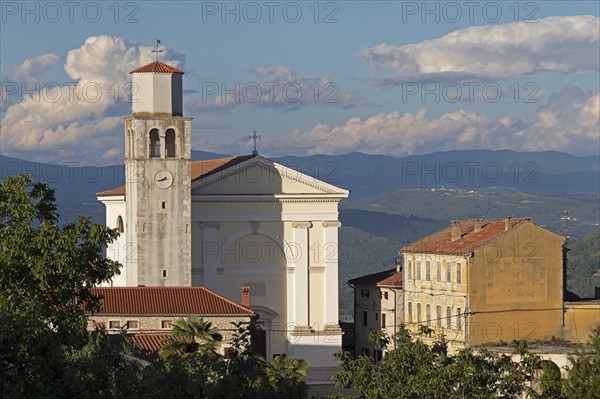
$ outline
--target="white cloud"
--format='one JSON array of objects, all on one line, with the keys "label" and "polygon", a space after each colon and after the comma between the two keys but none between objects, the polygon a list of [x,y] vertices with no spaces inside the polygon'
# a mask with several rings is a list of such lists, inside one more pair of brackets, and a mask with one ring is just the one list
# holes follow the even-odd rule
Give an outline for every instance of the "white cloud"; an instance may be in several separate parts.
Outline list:
[{"label": "white cloud", "polygon": [[[1,146],[3,153],[30,158],[49,158],[56,154],[73,154],[80,159],[93,160],[107,159],[107,148],[123,147],[122,117],[130,113],[130,104],[123,101],[128,95],[125,84],[130,81],[129,71],[153,61],[152,47],[140,45],[117,37],[104,35],[88,37],[81,47],[69,51],[65,60],[64,68],[69,78],[68,82],[48,82],[38,93],[23,95],[22,101],[8,107],[2,122]],[[26,79],[37,77],[54,62],[60,59],[57,55],[47,54],[24,62],[17,70],[15,77]],[[163,53],[164,62],[178,67],[184,60],[183,54],[170,50]],[[75,85],[67,84],[76,81]]]},{"label": "white cloud", "polygon": [[593,16],[557,16],[538,20],[537,22],[516,22],[497,25],[475,26],[455,31],[439,38],[418,43],[399,46],[388,44],[382,44],[363,50],[359,54],[369,65],[376,69],[391,70],[399,77],[418,79],[438,78],[465,79],[469,78],[484,79],[506,79],[526,76],[545,71],[555,71],[567,73],[582,71],[598,70],[600,61],[600,18]]},{"label": "white cloud", "polygon": [[[399,156],[457,149],[510,149],[521,151],[559,150],[574,153],[589,153],[600,149],[600,93],[585,92],[576,86],[569,86],[550,96],[547,104],[537,109],[534,123],[506,116],[498,119],[461,109],[444,114],[436,118],[430,117],[425,107],[415,113],[392,112],[388,114],[379,114],[364,119],[353,117],[343,124],[335,126],[320,124],[309,130],[296,130],[289,134],[270,138],[260,145],[262,150],[272,155],[296,154],[300,155],[317,154],[339,154],[357,151],[368,153]],[[219,151],[231,151],[232,147],[220,146]]]},{"label": "white cloud", "polygon": [[22,64],[17,67],[13,75],[13,80],[21,82],[32,83],[40,83],[46,72],[57,64],[62,59],[58,54],[48,53],[29,59],[25,60]]}]

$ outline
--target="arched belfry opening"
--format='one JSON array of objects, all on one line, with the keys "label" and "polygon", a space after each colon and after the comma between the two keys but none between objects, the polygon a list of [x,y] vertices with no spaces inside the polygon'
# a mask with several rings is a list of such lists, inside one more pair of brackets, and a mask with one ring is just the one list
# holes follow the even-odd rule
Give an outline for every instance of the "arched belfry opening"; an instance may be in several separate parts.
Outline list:
[{"label": "arched belfry opening", "polygon": [[175,130],[171,128],[166,131],[165,142],[166,152],[166,156],[167,158],[171,158],[176,157],[176,137]]},{"label": "arched belfry opening", "polygon": [[123,233],[125,229],[124,230],[124,225],[122,217],[119,215],[117,219],[116,225],[116,229],[117,229],[119,233]]},{"label": "arched belfry opening", "polygon": [[155,128],[150,131],[149,136],[149,154],[150,158],[160,158],[161,154],[160,138],[158,129]]}]

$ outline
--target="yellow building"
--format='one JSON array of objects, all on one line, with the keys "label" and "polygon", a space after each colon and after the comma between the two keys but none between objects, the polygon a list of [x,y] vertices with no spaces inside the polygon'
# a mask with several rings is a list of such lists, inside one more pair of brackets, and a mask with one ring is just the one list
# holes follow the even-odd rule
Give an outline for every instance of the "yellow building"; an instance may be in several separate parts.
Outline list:
[{"label": "yellow building", "polygon": [[600,328],[600,299],[597,291],[596,299],[582,300],[565,302],[564,308],[565,312],[564,315],[565,325],[563,338],[569,341],[583,343],[587,342],[592,330],[596,328]]},{"label": "yellow building", "polygon": [[451,350],[488,342],[511,341],[517,339],[534,340],[563,336],[563,252],[564,236],[537,225],[528,219],[516,219],[508,217],[502,220],[472,220],[454,221],[450,227],[400,249],[404,264],[404,320],[408,328],[417,334],[420,326],[427,325],[433,330],[432,335],[423,340],[438,340],[443,337],[448,343]]}]

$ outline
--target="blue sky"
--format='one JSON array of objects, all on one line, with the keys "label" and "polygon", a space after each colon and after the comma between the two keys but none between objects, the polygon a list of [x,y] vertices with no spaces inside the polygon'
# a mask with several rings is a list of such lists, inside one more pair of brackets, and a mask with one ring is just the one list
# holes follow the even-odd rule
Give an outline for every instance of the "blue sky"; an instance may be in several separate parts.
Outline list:
[{"label": "blue sky", "polygon": [[[0,48],[2,88],[2,119],[1,154],[43,161],[91,161],[109,164],[123,159],[123,133],[121,119],[131,112],[126,100],[127,72],[151,60],[152,38],[160,37],[164,50],[161,60],[185,69],[185,113],[193,117],[193,148],[239,155],[249,152],[251,141],[246,138],[254,128],[263,136],[258,148],[266,155],[362,152],[400,156],[452,149],[493,148],[531,151],[558,150],[580,155],[599,154],[600,126],[600,26],[598,2],[545,1],[541,2],[407,2],[403,1],[277,2],[147,1],[139,2],[1,2]],[[102,89],[101,99],[84,98],[83,88]]]}]

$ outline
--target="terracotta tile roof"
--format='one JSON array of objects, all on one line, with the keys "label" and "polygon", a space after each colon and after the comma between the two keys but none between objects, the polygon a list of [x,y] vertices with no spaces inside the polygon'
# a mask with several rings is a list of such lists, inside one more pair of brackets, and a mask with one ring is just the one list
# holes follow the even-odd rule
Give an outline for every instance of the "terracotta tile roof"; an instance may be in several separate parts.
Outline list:
[{"label": "terracotta tile roof", "polygon": [[203,287],[100,287],[91,289],[93,295],[102,297],[101,309],[94,314],[98,315],[201,315],[253,315],[253,311]]},{"label": "terracotta tile roof", "polygon": [[355,278],[348,281],[348,283],[353,284],[376,286],[391,286],[402,287],[402,272],[396,272],[396,268]]},{"label": "terracotta tile roof", "polygon": [[[191,179],[192,181],[218,173],[224,170],[254,157],[252,154],[247,156],[242,156],[214,159],[210,160],[194,161],[191,164]],[[124,185],[116,188],[96,193],[96,197],[103,196],[121,196],[126,194],[126,186]]]},{"label": "terracotta tile roof", "polygon": [[125,195],[125,185],[124,185],[113,189],[111,189],[96,193],[96,196],[120,196]]},{"label": "terracotta tile roof", "polygon": [[226,158],[222,158],[210,160],[196,161],[192,162],[191,171],[191,180],[194,181],[220,172],[241,163],[254,157],[254,155],[249,155],[245,156],[239,156]]},{"label": "terracotta tile roof", "polygon": [[130,74],[137,73],[168,73],[185,74],[182,70],[157,61],[156,61],[149,64],[145,65],[130,72]]},{"label": "terracotta tile roof", "polygon": [[169,338],[171,338],[171,334],[165,333],[139,333],[126,336],[137,348],[139,351],[136,356],[137,357],[149,361],[155,361],[159,359],[158,352]]},{"label": "terracotta tile roof", "polygon": [[[467,219],[459,222],[461,236],[458,240],[452,241],[452,226],[433,234],[407,246],[401,247],[400,252],[407,253],[427,253],[450,254],[460,255],[468,253],[477,247],[505,232],[505,219],[481,220],[481,229],[478,231],[474,231],[476,220],[472,219]],[[517,219],[511,218],[509,223],[511,228],[519,224],[529,220],[530,219]]]}]

